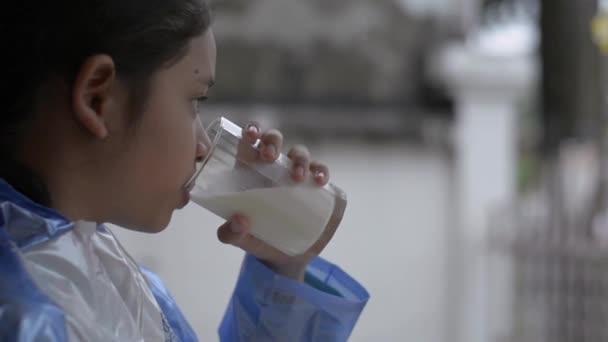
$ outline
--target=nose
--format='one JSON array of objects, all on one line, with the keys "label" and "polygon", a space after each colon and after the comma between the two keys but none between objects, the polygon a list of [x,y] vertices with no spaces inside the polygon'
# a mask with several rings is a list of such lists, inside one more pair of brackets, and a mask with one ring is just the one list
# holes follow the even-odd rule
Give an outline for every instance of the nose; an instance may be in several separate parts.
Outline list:
[{"label": "nose", "polygon": [[208,150],[202,143],[197,143],[196,154],[196,162],[203,162],[206,156],[207,156]]},{"label": "nose", "polygon": [[196,158],[197,162],[202,162],[208,153],[211,147],[212,143],[204,128],[200,119],[197,115],[195,131],[196,129],[195,135],[197,144],[196,149]]}]

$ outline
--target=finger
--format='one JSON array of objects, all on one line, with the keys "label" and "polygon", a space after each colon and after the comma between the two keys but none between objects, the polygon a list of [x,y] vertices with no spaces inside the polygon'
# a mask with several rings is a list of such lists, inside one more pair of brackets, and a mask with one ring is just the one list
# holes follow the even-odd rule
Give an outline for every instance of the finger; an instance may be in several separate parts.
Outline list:
[{"label": "finger", "polygon": [[229,244],[239,248],[261,260],[270,261],[275,264],[282,264],[288,262],[290,257],[277,249],[268,245],[264,242],[249,234],[250,228],[248,227],[244,229],[235,229],[234,221],[239,220],[235,217],[220,227],[217,232],[218,238],[222,243]]},{"label": "finger", "polygon": [[[331,240],[336,232],[341,222],[345,212],[346,207],[345,202],[346,196],[340,188],[335,188],[336,201],[334,206],[334,210],[328,222],[324,231],[321,236],[317,241],[308,251],[308,253],[316,256],[320,254],[325,248]],[[329,172],[327,169],[327,176],[329,179]]]},{"label": "finger", "polygon": [[305,146],[301,145],[296,145],[289,150],[288,156],[292,161],[292,178],[296,181],[300,182],[305,180],[309,176],[310,158],[310,152]]},{"label": "finger", "polygon": [[310,163],[310,170],[313,178],[316,184],[322,186],[328,183],[329,179],[329,168],[324,164],[317,161],[314,161]]},{"label": "finger", "polygon": [[219,241],[226,244],[237,245],[248,235],[250,230],[251,226],[250,220],[246,217],[242,215],[237,214],[228,221],[218,228],[217,234]]},{"label": "finger", "polygon": [[238,158],[239,162],[243,162],[247,163],[256,161],[258,158],[259,152],[253,145],[258,141],[262,134],[258,124],[255,122],[249,122],[243,129],[242,134],[242,138],[238,144],[237,153]]},{"label": "finger", "polygon": [[275,161],[279,156],[282,149],[283,143],[283,136],[281,132],[275,129],[271,129],[262,135],[261,140],[260,150],[262,158],[267,161]]},{"label": "finger", "polygon": [[340,224],[344,214],[345,210],[345,206],[338,206],[331,216],[326,228],[317,242],[309,249],[308,253],[314,255],[319,255],[324,249],[328,244],[333,237],[337,230]]},{"label": "finger", "polygon": [[262,136],[260,126],[257,122],[252,121],[245,125],[242,132],[242,137],[245,142],[251,145],[253,145]]}]

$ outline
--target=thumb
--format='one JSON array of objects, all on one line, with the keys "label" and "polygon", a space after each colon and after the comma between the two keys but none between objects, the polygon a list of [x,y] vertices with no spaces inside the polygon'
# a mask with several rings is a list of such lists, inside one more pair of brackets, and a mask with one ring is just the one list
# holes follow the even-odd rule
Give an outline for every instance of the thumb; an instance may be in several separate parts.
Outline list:
[{"label": "thumb", "polygon": [[251,235],[250,236],[251,226],[250,220],[243,216],[237,215],[231,218],[231,220],[220,226],[217,232],[218,238],[222,243],[229,244],[239,248],[261,260],[274,264],[285,265],[289,260],[289,256],[281,252],[277,249],[268,245],[264,242]]},{"label": "thumb", "polygon": [[241,215],[235,215],[228,221],[219,227],[217,231],[217,234],[219,241],[225,244],[229,244],[239,246],[242,242],[247,236],[250,230],[250,224],[249,220],[245,217]]}]

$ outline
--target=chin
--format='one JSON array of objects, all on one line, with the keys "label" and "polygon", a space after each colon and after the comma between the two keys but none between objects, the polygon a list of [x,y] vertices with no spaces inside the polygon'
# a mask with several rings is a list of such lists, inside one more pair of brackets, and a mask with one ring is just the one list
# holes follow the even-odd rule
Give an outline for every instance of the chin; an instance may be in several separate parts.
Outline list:
[{"label": "chin", "polygon": [[156,226],[146,227],[144,231],[143,229],[143,232],[153,234],[159,233],[163,231],[167,228],[168,224],[164,224],[166,225],[160,225]]},{"label": "chin", "polygon": [[158,217],[156,221],[145,227],[145,232],[150,233],[159,233],[165,230],[168,226],[172,216],[172,214],[170,214],[165,217]]},{"label": "chin", "polygon": [[155,217],[149,218],[145,220],[141,220],[135,224],[125,225],[121,225],[124,227],[131,230],[152,234],[159,233],[166,229],[168,226],[172,216],[172,212],[164,215],[159,215]]}]

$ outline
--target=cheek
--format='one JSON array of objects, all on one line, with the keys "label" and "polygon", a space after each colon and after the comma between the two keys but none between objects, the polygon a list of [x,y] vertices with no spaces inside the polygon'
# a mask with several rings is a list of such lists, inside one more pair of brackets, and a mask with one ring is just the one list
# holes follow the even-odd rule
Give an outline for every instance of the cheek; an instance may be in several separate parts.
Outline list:
[{"label": "cheek", "polygon": [[146,134],[149,147],[147,148],[148,152],[149,163],[154,165],[160,171],[158,176],[170,180],[184,181],[192,171],[196,156],[196,134],[194,118],[188,113],[184,113],[166,110],[162,112],[150,113],[153,119]]},{"label": "cheek", "polygon": [[181,104],[157,97],[151,96],[150,101],[135,128],[125,140],[128,140],[121,150],[120,164],[116,172],[116,181],[120,184],[118,188],[121,193],[120,207],[123,212],[118,215],[122,218],[119,223],[151,231],[158,231],[165,227],[173,212],[183,201],[183,188],[195,169],[196,151],[196,127],[194,118],[190,112],[189,103]]},{"label": "cheek", "polygon": [[183,188],[194,171],[196,145],[192,121],[187,118],[181,120],[173,119],[165,119],[172,114],[147,113],[151,120],[142,123],[136,133],[138,144],[130,167],[134,172],[132,176],[132,192],[137,194],[137,203],[130,204],[133,208],[133,214],[137,213],[137,222],[151,232],[160,230],[165,227],[173,212],[183,201]]}]

